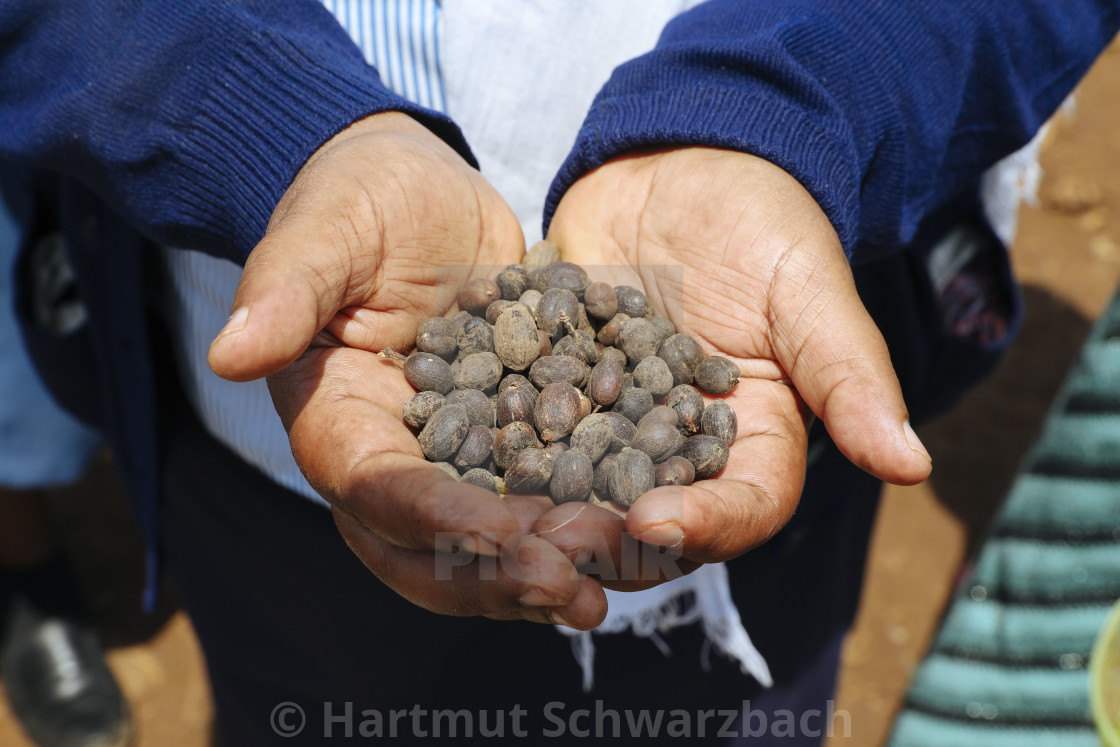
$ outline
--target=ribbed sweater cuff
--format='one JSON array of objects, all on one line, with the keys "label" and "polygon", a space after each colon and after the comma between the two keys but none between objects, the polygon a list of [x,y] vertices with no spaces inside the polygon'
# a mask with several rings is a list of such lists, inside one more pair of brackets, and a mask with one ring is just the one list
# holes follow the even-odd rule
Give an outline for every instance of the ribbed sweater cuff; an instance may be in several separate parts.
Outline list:
[{"label": "ribbed sweater cuff", "polygon": [[833,224],[849,257],[857,235],[859,211],[859,180],[854,157],[837,134],[825,131],[802,110],[778,95],[756,90],[749,91],[714,88],[675,89],[599,100],[589,112],[576,143],[551,186],[546,202],[544,222],[545,233],[563,193],[582,175],[626,152],[643,148],[677,146],[708,146],[754,154],[777,165],[792,175],[812,194]]},{"label": "ribbed sweater cuff", "polygon": [[173,227],[191,226],[196,235],[182,237],[188,243],[241,263],[263,235],[272,211],[301,167],[316,149],[351,123],[373,113],[392,110],[403,112],[420,121],[471,163],[477,165],[459,129],[448,117],[409,102],[383,87],[374,70],[358,58],[350,59],[318,49],[306,49],[284,37],[265,32],[248,39],[207,87],[208,95],[198,104],[197,116],[181,127],[183,143],[176,179],[182,190],[165,208]]}]

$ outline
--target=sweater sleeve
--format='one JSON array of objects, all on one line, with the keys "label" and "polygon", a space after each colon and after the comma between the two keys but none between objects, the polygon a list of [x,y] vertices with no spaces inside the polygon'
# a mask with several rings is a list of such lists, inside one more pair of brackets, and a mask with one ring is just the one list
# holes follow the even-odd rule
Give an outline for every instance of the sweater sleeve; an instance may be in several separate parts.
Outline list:
[{"label": "sweater sleeve", "polygon": [[545,209],[545,228],[565,190],[581,175],[629,149],[701,144],[748,152],[775,163],[800,180],[830,217],[851,260],[867,260],[898,249],[912,238],[923,215],[977,180],[982,171],[1026,143],[1074,87],[1120,26],[1120,4],[1114,0],[844,0],[710,0],[678,16],[665,29],[654,50],[619,67],[595,99],[572,150],[551,187]]},{"label": "sweater sleeve", "polygon": [[0,0],[0,158],[63,172],[85,183],[150,238],[242,261],[263,234],[273,208],[304,162],[319,146],[350,123],[378,111],[400,110],[418,119],[473,163],[473,158],[457,127],[446,117],[413,104],[387,90],[344,31],[318,0],[89,0]]}]

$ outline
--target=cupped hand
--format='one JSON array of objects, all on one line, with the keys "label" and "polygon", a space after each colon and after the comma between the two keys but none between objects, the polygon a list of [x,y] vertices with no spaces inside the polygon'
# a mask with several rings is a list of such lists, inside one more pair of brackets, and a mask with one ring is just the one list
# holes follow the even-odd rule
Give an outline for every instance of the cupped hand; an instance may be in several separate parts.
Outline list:
[{"label": "cupped hand", "polygon": [[[616,555],[626,546],[618,531],[651,545],[673,549],[691,563],[730,560],[770,538],[793,516],[804,482],[809,412],[821,418],[835,444],[853,463],[884,480],[904,485],[920,482],[930,474],[931,460],[912,429],[886,344],[858,297],[848,262],[832,225],[808,192],[789,174],[761,158],[737,152],[690,147],[621,157],[580,178],[562,198],[551,224],[548,237],[563,249],[565,259],[593,268],[593,278],[644,289],[656,311],[696,338],[708,352],[728,356],[738,363],[743,378],[727,400],[738,414],[739,430],[726,467],[717,477],[686,488],[658,488],[641,497],[621,520],[598,509],[573,517],[568,509],[544,516],[537,526],[574,560],[584,562],[592,542]],[[610,583],[617,588],[635,588],[657,581],[630,576]]]},{"label": "cupped hand", "polygon": [[338,528],[353,551],[383,582],[414,603],[440,613],[559,622],[582,628],[595,626],[606,612],[600,584],[576,573],[572,563],[550,543],[525,531],[548,507],[531,501],[505,502],[485,490],[457,482],[423,460],[417,441],[402,422],[402,404],[413,393],[397,365],[374,354],[388,346],[410,346],[421,320],[451,310],[461,283],[519,259],[525,243],[511,210],[476,170],[422,125],[401,113],[374,114],[333,137],[307,161],[273,212],[266,234],[247,260],[229,323],[211,345],[209,361],[216,374],[238,382],[268,376],[274,403],[289,436],[296,461],[313,487],[331,503]]}]

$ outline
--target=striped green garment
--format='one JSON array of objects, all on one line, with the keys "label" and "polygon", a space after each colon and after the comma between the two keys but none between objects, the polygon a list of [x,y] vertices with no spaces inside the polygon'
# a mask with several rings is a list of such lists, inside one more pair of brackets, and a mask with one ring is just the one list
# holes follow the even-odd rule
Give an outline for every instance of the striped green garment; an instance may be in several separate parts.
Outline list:
[{"label": "striped green garment", "polygon": [[1098,746],[1090,712],[1088,690],[1088,659],[1097,633],[1120,592],[1120,294],[1093,329],[1054,404],[1035,447],[1026,460],[990,530],[970,579],[958,591],[927,655],[917,671],[888,743],[893,747],[975,745],[979,747]]}]

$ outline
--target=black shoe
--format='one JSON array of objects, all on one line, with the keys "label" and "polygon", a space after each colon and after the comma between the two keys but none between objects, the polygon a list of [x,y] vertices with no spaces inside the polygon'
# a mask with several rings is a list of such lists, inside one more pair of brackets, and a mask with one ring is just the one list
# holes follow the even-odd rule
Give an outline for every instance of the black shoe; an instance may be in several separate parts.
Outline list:
[{"label": "black shoe", "polygon": [[46,614],[22,593],[11,595],[6,625],[0,624],[0,671],[12,710],[31,739],[41,747],[124,747],[130,743],[131,729],[126,701],[105,662],[103,653],[90,625],[67,616]]}]

